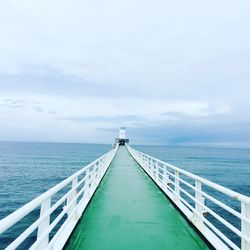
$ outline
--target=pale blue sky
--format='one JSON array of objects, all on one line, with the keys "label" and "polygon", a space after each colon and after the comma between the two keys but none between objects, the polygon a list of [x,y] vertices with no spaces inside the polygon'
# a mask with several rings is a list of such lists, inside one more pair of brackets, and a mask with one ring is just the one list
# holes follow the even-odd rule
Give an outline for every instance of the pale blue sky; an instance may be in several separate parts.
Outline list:
[{"label": "pale blue sky", "polygon": [[200,145],[246,147],[250,146],[250,11],[250,2],[246,0],[196,1],[179,0],[175,1],[115,0],[70,1],[58,0],[12,0],[0,2],[0,140],[71,142],[90,142],[111,143],[117,135],[119,126],[126,126],[128,135],[136,144]]}]

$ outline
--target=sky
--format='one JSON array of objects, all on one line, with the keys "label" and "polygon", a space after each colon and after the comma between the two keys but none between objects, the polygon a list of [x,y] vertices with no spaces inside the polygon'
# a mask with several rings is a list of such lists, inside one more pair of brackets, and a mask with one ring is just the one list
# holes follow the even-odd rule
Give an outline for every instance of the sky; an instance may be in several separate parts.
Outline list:
[{"label": "sky", "polygon": [[208,1],[184,0],[119,0],[74,0],[70,1],[60,0],[11,0],[0,2],[0,141],[26,141],[112,143],[118,132],[119,126],[125,126],[131,142],[135,144],[148,144],[192,146],[250,147],[250,2],[246,0],[212,0]]}]

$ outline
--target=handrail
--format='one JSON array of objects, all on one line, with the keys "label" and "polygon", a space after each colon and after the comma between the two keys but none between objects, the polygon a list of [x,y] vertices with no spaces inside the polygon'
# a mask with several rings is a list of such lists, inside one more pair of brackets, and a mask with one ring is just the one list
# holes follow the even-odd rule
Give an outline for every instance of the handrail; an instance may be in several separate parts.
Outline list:
[{"label": "handrail", "polygon": [[[179,173],[181,173],[193,179],[196,179],[210,187],[214,188],[221,192],[226,194],[231,197],[237,200],[247,202],[245,203],[250,204],[250,197],[246,196],[229,189],[225,187],[208,180],[204,178],[189,172],[182,169],[171,164],[158,159],[147,154],[141,152],[137,150],[133,149],[135,151],[139,153],[141,153],[145,156],[149,157],[153,160],[154,160],[175,170],[179,171]],[[132,149],[131,146],[130,148]]]},{"label": "handrail", "polygon": [[[186,217],[203,235],[216,249],[235,249],[250,250],[250,198],[206,179],[186,171],[173,165],[134,149],[128,145],[125,145],[132,156],[139,164],[142,168],[153,180],[182,212]],[[223,195],[225,195],[233,200],[238,201],[241,208],[240,212],[228,206],[213,196],[213,194],[205,192],[202,186],[207,186],[215,191],[219,191]],[[216,211],[214,210],[206,204],[205,199],[207,199],[214,204],[218,205],[219,207],[228,212],[240,220],[241,224],[241,228],[238,228],[230,222],[229,218],[225,218],[221,215],[221,211]],[[212,221],[205,217],[205,214],[209,214],[216,220],[222,224],[235,235],[240,238],[241,242],[240,247],[232,241],[232,237],[227,235]],[[192,195],[186,187],[190,188],[195,192]],[[183,180],[182,175],[187,178]],[[190,183],[192,180],[195,184]],[[186,196],[190,199],[185,199]]]},{"label": "handrail", "polygon": [[[6,249],[15,249],[27,239],[35,229],[38,229],[37,238],[31,247],[33,249],[62,249],[67,240],[81,216],[91,198],[100,182],[106,172],[118,149],[118,144],[117,146],[105,154],[56,185],[36,198],[29,202],[6,217],[0,220],[0,238],[1,240],[1,235],[23,218],[36,209],[40,207],[40,214],[39,218],[28,226],[14,241],[10,243]],[[51,204],[52,197],[60,191],[69,186],[71,185],[70,190],[65,191],[65,194],[52,205]],[[56,234],[50,239],[49,235],[51,231],[61,220],[67,214],[67,218],[59,228]],[[66,202],[67,204],[60,213],[51,223],[51,215],[58,207],[62,206]],[[70,225],[65,230],[65,225]],[[55,236],[58,240],[54,240]]]}]

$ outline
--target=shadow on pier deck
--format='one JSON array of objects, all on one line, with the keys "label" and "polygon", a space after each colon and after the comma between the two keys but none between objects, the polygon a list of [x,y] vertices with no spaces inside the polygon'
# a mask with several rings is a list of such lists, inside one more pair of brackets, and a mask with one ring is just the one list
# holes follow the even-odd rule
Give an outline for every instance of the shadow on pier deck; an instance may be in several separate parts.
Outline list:
[{"label": "shadow on pier deck", "polygon": [[140,167],[130,155],[126,148],[122,146],[118,150],[117,154],[111,164],[109,169],[78,224],[64,249],[88,249],[95,250],[114,249],[118,250],[123,249],[167,249],[182,250],[209,249],[200,237],[173,206],[148,176],[144,173]]}]

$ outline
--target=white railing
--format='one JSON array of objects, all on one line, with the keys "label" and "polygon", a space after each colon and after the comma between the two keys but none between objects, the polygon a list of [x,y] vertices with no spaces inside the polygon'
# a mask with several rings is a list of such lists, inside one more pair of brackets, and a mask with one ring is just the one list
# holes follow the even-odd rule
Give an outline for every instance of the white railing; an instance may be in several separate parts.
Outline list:
[{"label": "white railing", "polygon": [[[40,208],[40,215],[36,221],[32,223],[12,242],[8,245],[6,249],[15,249],[19,246],[37,229],[37,235],[36,239],[31,245],[30,249],[62,249],[85,209],[115,155],[118,147],[116,147],[104,155],[66,179],[11,214],[0,221],[0,241],[1,239],[1,234],[5,232],[26,216]],[[60,207],[62,207],[59,214],[56,214],[56,218],[52,218],[52,214]],[[57,230],[52,236],[50,232],[58,226]]]},{"label": "white railing", "polygon": [[[250,250],[250,198],[233,191],[220,185],[214,183],[184,170],[162,161],[136,150],[127,145],[127,148],[132,156],[139,164],[143,169],[154,181],[187,218],[200,232],[210,243],[216,249],[235,249]],[[215,193],[223,195],[233,202],[238,201],[240,210],[234,209],[224,202],[224,199],[218,199],[218,194],[216,197]],[[230,216],[222,216],[221,211],[225,211],[239,220],[240,224],[240,228],[231,223]],[[226,234],[224,228],[238,237],[240,244],[233,242],[231,237]],[[211,203],[221,209],[212,209]],[[206,204],[210,202],[210,206]],[[223,225],[221,227],[217,225]]]}]

